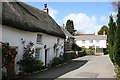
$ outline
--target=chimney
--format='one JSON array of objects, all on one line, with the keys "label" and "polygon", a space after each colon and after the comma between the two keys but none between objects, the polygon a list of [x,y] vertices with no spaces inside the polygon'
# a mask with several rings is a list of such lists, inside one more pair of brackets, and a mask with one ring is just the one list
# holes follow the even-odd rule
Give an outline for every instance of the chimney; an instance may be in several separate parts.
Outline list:
[{"label": "chimney", "polygon": [[47,4],[48,3],[44,4],[44,8],[43,11],[47,13],[49,13],[49,9],[47,8]]}]

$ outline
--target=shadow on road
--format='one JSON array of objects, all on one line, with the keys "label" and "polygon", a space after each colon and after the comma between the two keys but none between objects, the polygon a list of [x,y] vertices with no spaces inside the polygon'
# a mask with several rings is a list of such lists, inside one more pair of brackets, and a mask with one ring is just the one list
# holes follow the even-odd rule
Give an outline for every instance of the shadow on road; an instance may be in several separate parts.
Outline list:
[{"label": "shadow on road", "polygon": [[51,68],[46,71],[35,74],[31,76],[28,76],[27,79],[30,78],[28,79],[33,79],[46,78],[53,78],[54,79],[60,77],[62,75],[74,70],[79,68],[84,65],[89,61],[86,60],[72,60],[70,61],[66,64],[59,67],[53,67]]}]

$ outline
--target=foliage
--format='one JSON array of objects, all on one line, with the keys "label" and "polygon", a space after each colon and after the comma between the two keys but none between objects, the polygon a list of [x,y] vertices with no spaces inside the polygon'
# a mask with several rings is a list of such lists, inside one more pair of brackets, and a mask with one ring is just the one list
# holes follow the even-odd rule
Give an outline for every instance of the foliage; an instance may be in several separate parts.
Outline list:
[{"label": "foliage", "polygon": [[23,59],[17,62],[20,66],[20,70],[24,73],[24,72],[29,73],[30,73],[40,70],[43,64],[44,63],[40,61],[42,60],[36,60],[36,58],[32,55],[34,54],[34,50],[31,50],[31,49],[33,45],[34,44],[30,43],[27,45],[27,48],[25,48],[23,56]]},{"label": "foliage", "polygon": [[72,46],[72,50],[75,51],[81,51],[82,50],[81,47],[80,48],[77,44],[73,43]]},{"label": "foliage", "polygon": [[108,45],[109,43],[108,47],[110,58],[113,63],[114,61],[114,46],[115,42],[113,38],[115,38],[116,26],[116,24],[113,19],[112,15],[110,16],[109,25],[108,23],[109,27],[108,40]]},{"label": "foliage", "polygon": [[65,61],[63,56],[59,56],[61,57],[54,57],[52,61],[52,66],[56,66],[57,65],[65,63],[63,62]]},{"label": "foliage", "polygon": [[105,25],[104,24],[98,32],[98,35],[103,35],[105,31],[105,35],[109,34],[108,33],[108,28],[109,30],[108,26]]},{"label": "foliage", "polygon": [[2,43],[2,48],[0,48],[2,50],[0,50],[2,53],[2,79],[4,80],[8,80],[8,74],[9,76],[8,70],[9,64],[14,63],[14,60],[16,56],[17,52],[15,49],[16,48],[11,48],[9,44],[10,43],[6,43],[0,42],[1,45]]},{"label": "foliage", "polygon": [[14,62],[15,56],[16,58],[17,50],[16,52],[15,48],[11,48],[9,44],[10,43],[2,43],[2,66],[7,68],[7,65]]},{"label": "foliage", "polygon": [[95,53],[94,49],[90,47],[91,48],[85,48],[85,53],[88,55],[94,55]]},{"label": "foliage", "polygon": [[115,62],[118,63],[116,64],[120,66],[120,7],[118,10],[117,18],[117,22],[116,20],[117,24],[117,28],[115,38],[115,43],[114,48],[115,46],[115,52],[114,57],[115,55]]},{"label": "foliage", "polygon": [[120,67],[116,64],[114,64],[114,70],[116,74],[116,78],[118,79],[115,80],[119,80],[120,78]]},{"label": "foliage", "polygon": [[[120,7],[119,6],[116,7],[118,7],[118,11],[116,23],[116,28],[114,24],[113,26],[113,20],[111,18],[113,17],[110,17],[109,26],[110,26],[109,35],[108,41],[109,45],[108,48],[109,46],[109,54],[111,59],[113,63],[115,68],[116,78],[118,78],[118,80],[120,79]],[[119,5],[120,5],[120,2],[118,2],[118,6]],[[113,28],[114,26],[115,28],[116,29]]]},{"label": "foliage", "polygon": [[75,35],[76,30],[74,28],[74,24],[72,20],[67,20],[65,29],[70,33],[73,35]]}]

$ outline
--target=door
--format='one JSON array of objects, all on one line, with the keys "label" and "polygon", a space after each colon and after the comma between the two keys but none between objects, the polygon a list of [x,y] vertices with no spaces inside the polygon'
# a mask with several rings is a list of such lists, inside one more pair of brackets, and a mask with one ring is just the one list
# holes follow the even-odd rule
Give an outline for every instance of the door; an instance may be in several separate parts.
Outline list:
[{"label": "door", "polygon": [[49,49],[46,49],[45,52],[45,66],[48,66],[49,60]]},{"label": "door", "polygon": [[[15,58],[13,58],[13,62],[9,63],[7,66],[8,77],[11,78],[13,78],[15,75]],[[14,50],[18,52],[18,47],[14,46],[12,46],[11,47],[11,48],[16,49]],[[17,55],[16,54],[16,56],[17,56]]]},{"label": "door", "polygon": [[45,49],[45,66],[47,66],[47,49]]}]

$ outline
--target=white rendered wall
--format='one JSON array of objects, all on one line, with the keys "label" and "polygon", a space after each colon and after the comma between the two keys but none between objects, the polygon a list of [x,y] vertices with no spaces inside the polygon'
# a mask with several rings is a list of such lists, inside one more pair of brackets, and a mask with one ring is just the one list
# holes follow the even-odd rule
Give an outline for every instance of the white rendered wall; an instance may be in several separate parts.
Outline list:
[{"label": "white rendered wall", "polygon": [[89,48],[89,46],[93,46],[93,45],[95,46],[99,46],[99,48],[107,48],[106,45],[106,40],[99,40],[99,42],[96,42],[96,40],[93,40],[93,44],[92,42],[91,44],[89,40],[85,40],[85,43],[82,43],[82,40],[77,40],[76,43],[79,47],[85,46],[85,48]]},{"label": "white rendered wall", "polygon": [[[39,59],[43,61],[41,62],[44,62],[45,65],[45,52],[44,45],[47,45],[47,49],[49,49],[48,57],[47,61],[48,59],[47,63],[48,63],[56,56],[54,52],[53,46],[54,46],[56,42],[57,44],[57,39],[58,37],[53,36],[41,33],[39,34],[42,34],[42,44],[37,44],[36,40],[37,38],[37,33],[36,33],[25,31],[20,30],[13,28],[5,26],[3,26],[2,29],[2,41],[5,42],[9,42],[11,47],[12,46],[18,47],[18,54],[16,56],[15,63],[15,70],[17,74],[19,72],[18,68],[19,69],[18,65],[16,63],[18,61],[21,59],[22,59],[23,52],[23,48],[24,46],[21,42],[21,37],[24,41],[25,39],[25,45],[27,45],[31,40],[34,44],[33,48],[35,49],[36,48],[40,48],[42,49]],[[64,52],[64,48],[61,49],[61,46],[64,46],[64,39],[60,38],[60,44],[62,45],[59,45],[59,54],[57,55],[60,55],[60,52]],[[1,31],[1,27],[0,29]]]}]

